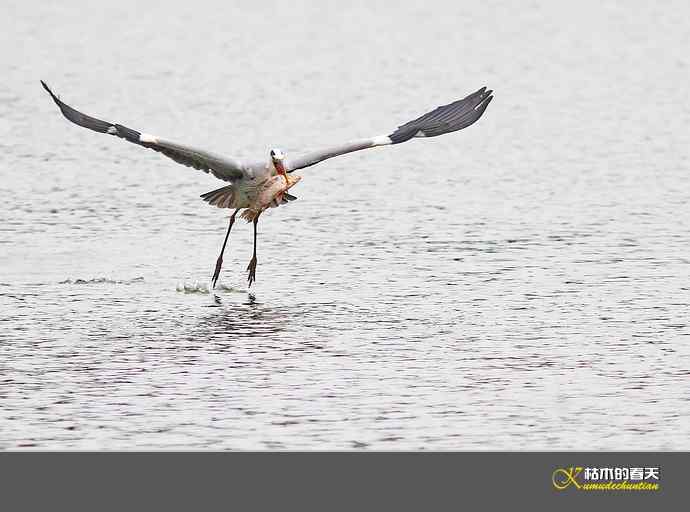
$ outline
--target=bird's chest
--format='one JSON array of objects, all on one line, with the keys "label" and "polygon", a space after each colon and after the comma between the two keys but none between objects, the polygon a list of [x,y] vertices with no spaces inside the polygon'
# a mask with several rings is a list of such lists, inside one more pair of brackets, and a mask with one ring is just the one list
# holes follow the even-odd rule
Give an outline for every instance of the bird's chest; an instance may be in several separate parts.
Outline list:
[{"label": "bird's chest", "polygon": [[259,167],[258,166],[248,171],[245,178],[236,184],[236,207],[241,208],[247,208],[256,204],[261,193],[265,191],[266,185],[276,174],[275,170],[270,163]]}]

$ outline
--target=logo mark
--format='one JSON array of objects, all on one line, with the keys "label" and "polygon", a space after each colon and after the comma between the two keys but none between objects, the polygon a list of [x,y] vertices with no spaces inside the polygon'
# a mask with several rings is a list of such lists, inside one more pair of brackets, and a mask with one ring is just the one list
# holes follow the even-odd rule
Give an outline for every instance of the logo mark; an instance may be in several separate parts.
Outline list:
[{"label": "logo mark", "polygon": [[581,472],[583,468],[581,467],[572,467],[566,468],[559,468],[554,471],[552,475],[552,482],[555,488],[562,491],[572,485],[579,489],[581,488],[581,484],[577,482],[576,478]]},{"label": "logo mark", "polygon": [[555,489],[560,491],[570,488],[574,488],[579,491],[658,491],[660,487],[660,467],[590,467],[570,466],[557,468],[552,472],[552,483]]}]

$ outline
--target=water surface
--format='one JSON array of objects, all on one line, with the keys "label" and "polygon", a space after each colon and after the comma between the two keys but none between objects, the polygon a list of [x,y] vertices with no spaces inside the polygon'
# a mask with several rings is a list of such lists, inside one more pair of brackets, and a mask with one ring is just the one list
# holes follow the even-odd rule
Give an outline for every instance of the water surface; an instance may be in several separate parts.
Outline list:
[{"label": "water surface", "polygon": [[[177,5],[73,2],[51,5],[4,2],[0,24],[0,58],[6,71],[0,94],[0,448],[401,449],[690,449],[689,191],[687,6],[578,2],[577,6],[535,2],[517,9],[512,2],[446,2],[375,9],[368,4],[181,2]],[[70,104],[111,121],[241,158],[258,157],[277,145],[289,154],[356,137],[386,133],[407,120],[488,84],[497,96],[479,123],[457,134],[349,155],[303,171],[296,202],[267,213],[260,222],[258,281],[249,296],[244,271],[251,255],[251,227],[239,222],[230,243],[216,301],[205,291],[229,217],[197,196],[222,185],[216,179],[119,140],[70,126],[39,86],[42,77]]]}]

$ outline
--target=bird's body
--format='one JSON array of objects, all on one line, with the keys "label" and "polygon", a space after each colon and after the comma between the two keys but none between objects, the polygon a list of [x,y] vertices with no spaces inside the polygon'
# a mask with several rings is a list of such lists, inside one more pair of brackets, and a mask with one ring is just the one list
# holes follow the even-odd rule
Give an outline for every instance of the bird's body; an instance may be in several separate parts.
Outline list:
[{"label": "bird's body", "polygon": [[288,159],[279,149],[272,149],[268,160],[243,162],[193,147],[166,140],[153,135],[142,133],[122,125],[101,120],[84,114],[61,101],[48,87],[45,83],[41,83],[67,119],[76,124],[94,131],[116,136],[143,147],[159,152],[181,164],[212,174],[217,178],[230,183],[223,187],[201,195],[203,200],[216,207],[234,209],[212,280],[214,286],[219,276],[224,250],[237,213],[243,209],[242,217],[254,224],[254,252],[248,268],[250,286],[255,279],[257,223],[261,214],[265,209],[287,203],[297,198],[286,191],[298,183],[302,177],[290,174],[295,170],[309,167],[331,158],[348,153],[375,147],[399,144],[415,138],[432,137],[459,130],[471,125],[481,117],[493,97],[492,92],[484,87],[460,100],[440,107],[414,120],[400,126],[390,134],[355,140]]},{"label": "bird's body", "polygon": [[[201,195],[202,199],[214,206],[221,208],[237,209],[254,208],[258,207],[259,195],[266,189],[266,184],[274,178],[280,176],[272,162],[262,164],[256,164],[251,167],[248,166],[243,169],[243,176],[235,181],[231,184]],[[281,198],[279,205],[294,199],[295,197],[288,194]],[[296,183],[291,183],[290,187],[294,185]]]},{"label": "bird's body", "polygon": [[278,206],[287,200],[285,195],[288,189],[295,185],[301,180],[301,176],[295,175],[284,176],[280,175],[275,175],[263,181],[259,188],[252,188],[253,200],[245,208],[241,215],[241,217],[250,222],[259,216],[266,208]]}]

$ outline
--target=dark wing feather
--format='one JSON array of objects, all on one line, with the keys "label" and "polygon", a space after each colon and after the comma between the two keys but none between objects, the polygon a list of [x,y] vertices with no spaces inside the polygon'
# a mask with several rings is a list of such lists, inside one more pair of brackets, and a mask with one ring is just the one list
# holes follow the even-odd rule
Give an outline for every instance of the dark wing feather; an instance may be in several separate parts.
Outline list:
[{"label": "dark wing feather", "polygon": [[188,146],[183,145],[151,136],[143,135],[137,131],[119,124],[107,122],[87,115],[62,102],[42,80],[42,85],[58,106],[65,117],[72,122],[85,128],[98,132],[117,136],[140,146],[148,148],[163,154],[183,165],[210,173],[220,179],[227,181],[234,181],[243,177],[243,165],[238,161]]},{"label": "dark wing feather", "polygon": [[492,92],[484,87],[462,99],[440,107],[414,120],[399,126],[397,130],[388,136],[394,144],[404,142],[414,137],[432,137],[459,130],[471,125],[481,117],[493,97]]}]

